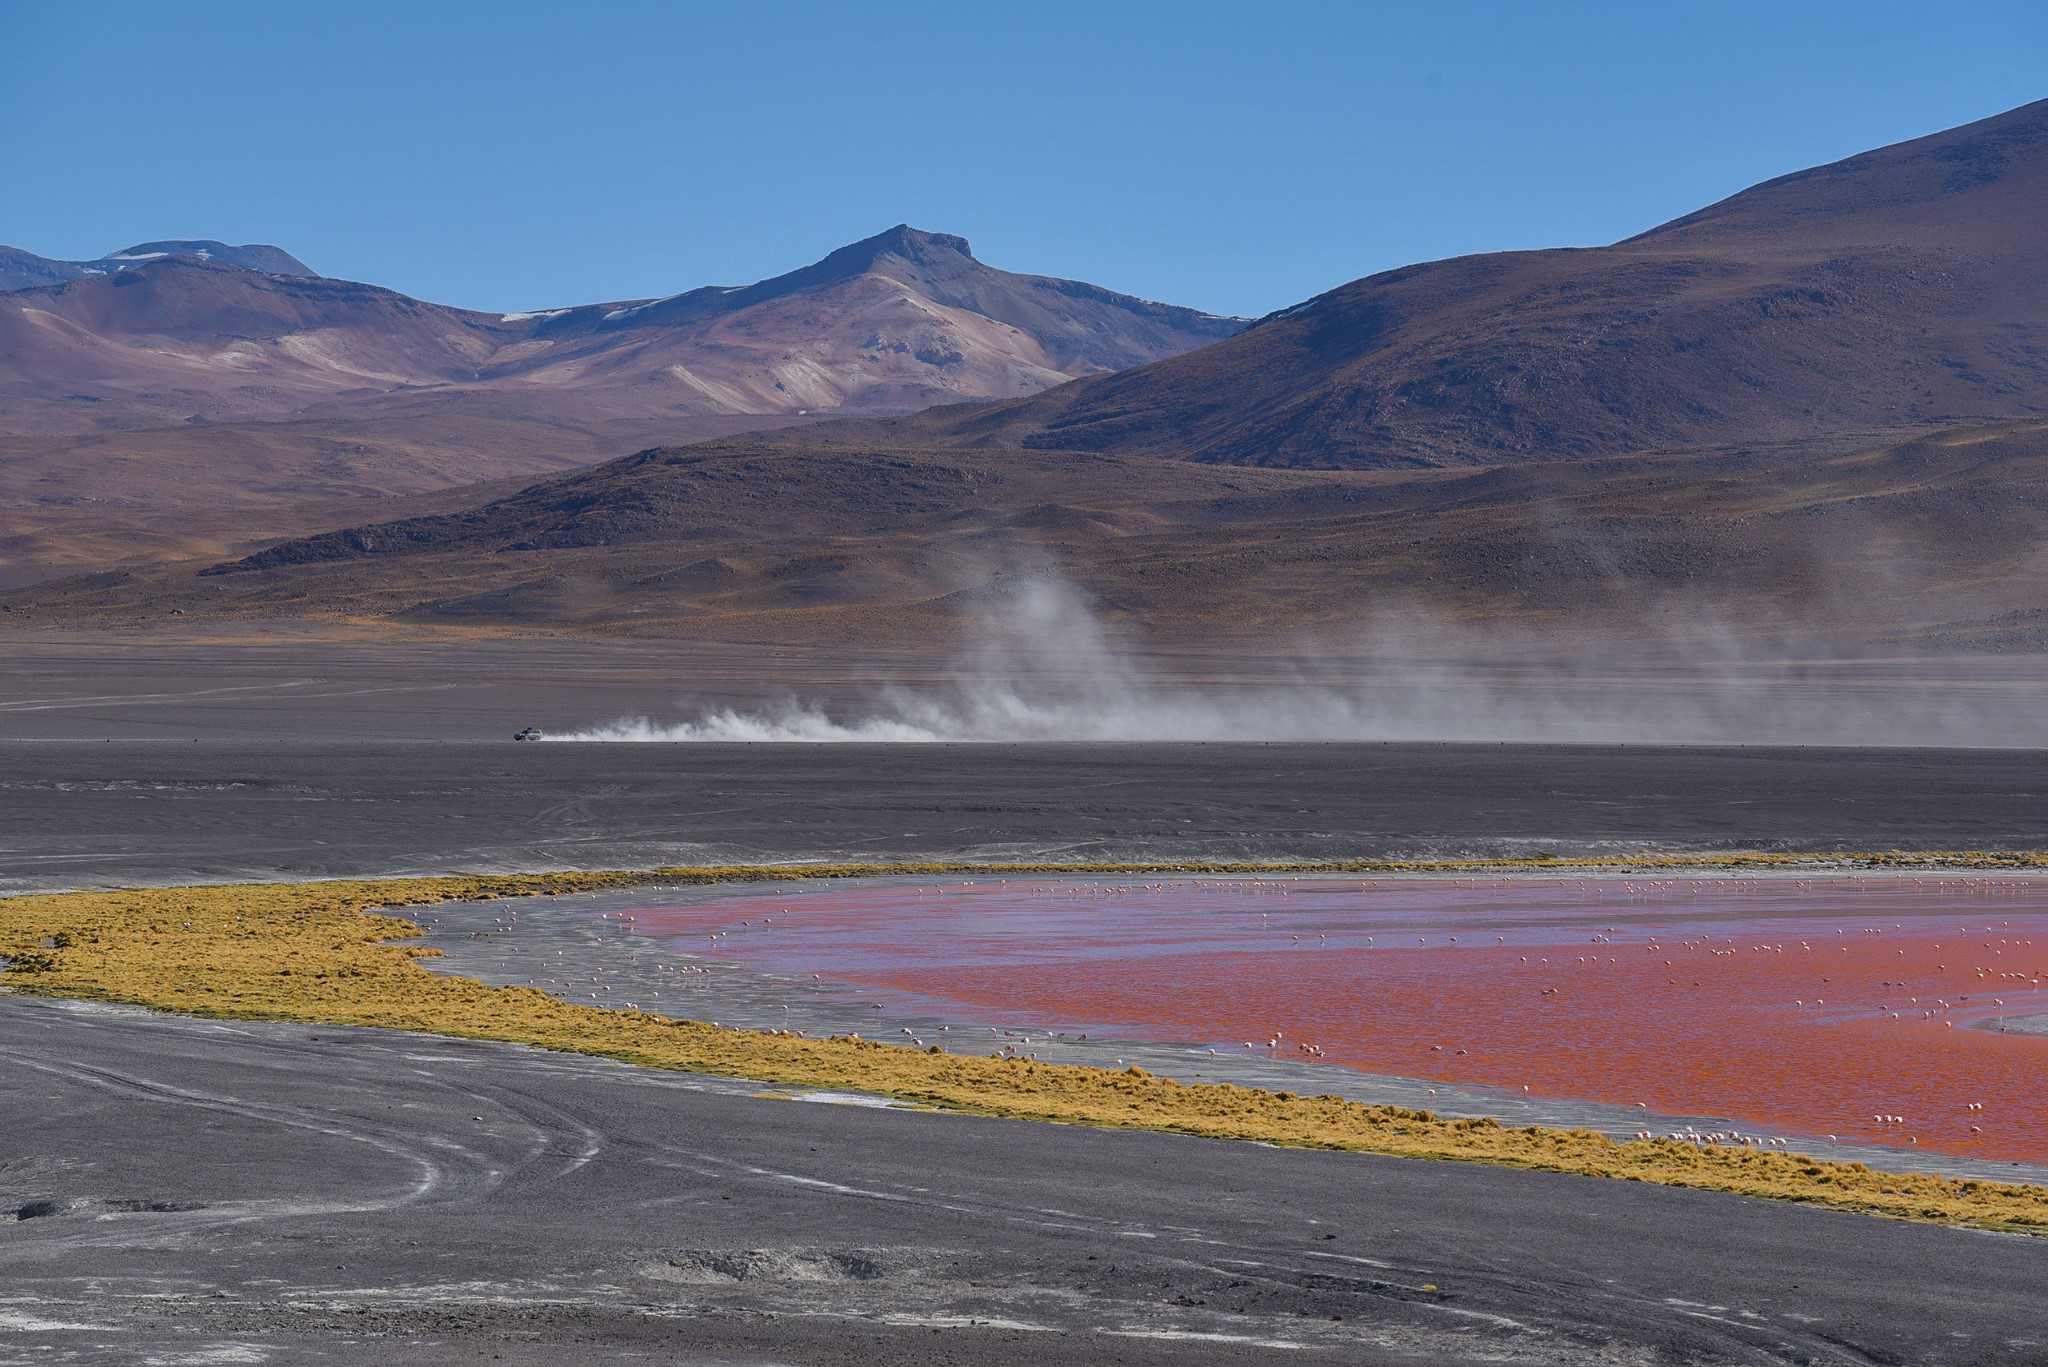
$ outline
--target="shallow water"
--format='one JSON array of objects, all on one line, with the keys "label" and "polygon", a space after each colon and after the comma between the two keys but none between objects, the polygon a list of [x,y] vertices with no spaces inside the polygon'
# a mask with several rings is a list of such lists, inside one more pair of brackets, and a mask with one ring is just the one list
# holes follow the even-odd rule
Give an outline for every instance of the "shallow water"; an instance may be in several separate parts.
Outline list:
[{"label": "shallow water", "polygon": [[767,974],[845,984],[886,1004],[888,1013],[1131,1039],[1198,1041],[1224,1051],[1633,1106],[1652,1114],[1723,1114],[1761,1130],[2029,1163],[2048,1162],[2048,1039],[2019,1027],[2048,1010],[2048,879],[1843,876],[1721,879],[972,880],[790,891],[628,911],[635,932]]}]

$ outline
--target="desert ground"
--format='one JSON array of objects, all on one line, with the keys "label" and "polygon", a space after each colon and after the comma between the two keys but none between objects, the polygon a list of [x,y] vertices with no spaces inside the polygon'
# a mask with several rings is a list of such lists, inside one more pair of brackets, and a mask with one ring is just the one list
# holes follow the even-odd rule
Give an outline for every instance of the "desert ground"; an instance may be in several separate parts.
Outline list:
[{"label": "desert ground", "polygon": [[[514,743],[512,733],[531,723],[555,733],[633,716],[680,719],[691,706],[749,707],[785,694],[858,704],[857,679],[882,675],[939,686],[950,667],[944,658],[879,656],[855,662],[796,650],[687,650],[605,642],[114,644],[91,640],[25,645],[0,685],[0,803],[7,819],[0,888],[38,891],[83,886],[798,860],[1254,860],[1628,854],[1644,849],[1817,851],[2033,849],[2048,821],[2048,774],[2035,750],[1388,742],[1337,743],[808,745]],[[2022,713],[2041,691],[2024,661],[1958,677],[1914,661],[1808,683],[1813,713],[1937,699]],[[1647,696],[1737,710],[1746,694],[1718,679],[1584,679],[1583,714]],[[1226,690],[1246,677],[1242,667],[1199,658],[1175,666]]]},{"label": "desert ground", "polygon": [[[711,1362],[1336,1360],[1669,1363],[2033,1363],[2044,1352],[2035,1302],[2048,1242],[1617,1181],[947,1115],[620,1065],[499,1045],[329,1027],[184,1019],[89,1003],[0,999],[9,1141],[0,1176],[6,1279],[0,1361],[542,1361],[597,1354]],[[0,704],[2,878],[10,891],[411,872],[846,858],[1225,859],[1722,850],[2002,849],[2038,846],[2048,797],[2039,754],[2023,750],[1492,744],[797,745],[513,743],[518,724],[593,725],[626,710],[661,716],[685,698],[758,704],[761,678],[800,694],[851,698],[841,675],[805,656],[700,655],[694,674],[660,651],[548,641],[434,651],[280,643],[235,649],[50,643],[24,658]]]},{"label": "desert ground", "polygon": [[326,1027],[228,1025],[53,1001],[5,1001],[0,1082],[19,1153],[4,1172],[4,1359],[11,1362],[557,1361],[593,1357],[727,1363],[1256,1361],[1610,1363],[2032,1363],[2043,1352],[2035,1296],[2048,1264],[2048,1241],[1900,1223],[1649,1185],[762,1097],[759,1088],[500,1046]]}]

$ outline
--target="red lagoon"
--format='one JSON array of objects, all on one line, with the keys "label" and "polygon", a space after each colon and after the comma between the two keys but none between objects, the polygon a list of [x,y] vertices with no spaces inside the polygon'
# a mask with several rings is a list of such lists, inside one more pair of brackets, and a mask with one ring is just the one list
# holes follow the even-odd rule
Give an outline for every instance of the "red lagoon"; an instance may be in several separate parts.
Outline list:
[{"label": "red lagoon", "polygon": [[765,972],[849,983],[900,1008],[970,1023],[1202,1044],[1221,1050],[1313,1060],[1379,1072],[1646,1108],[1646,1113],[1722,1115],[1770,1131],[2034,1163],[2048,1161],[2048,1036],[2026,1032],[2048,1009],[2048,879],[1871,876],[1677,880],[1475,879],[1092,881],[981,880],[788,891],[629,914],[637,930]]}]

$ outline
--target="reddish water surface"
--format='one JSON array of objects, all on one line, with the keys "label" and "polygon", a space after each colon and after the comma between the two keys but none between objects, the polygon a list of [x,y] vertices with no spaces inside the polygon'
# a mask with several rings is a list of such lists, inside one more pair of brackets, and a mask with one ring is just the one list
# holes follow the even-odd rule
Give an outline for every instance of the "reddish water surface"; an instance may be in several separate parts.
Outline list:
[{"label": "reddish water surface", "polygon": [[2001,1030],[2000,1021],[2048,1012],[2048,880],[1899,877],[1794,880],[1205,880],[1072,884],[991,881],[792,892],[632,913],[637,929],[771,973],[832,978],[967,1022],[1205,1044],[1410,1076],[1646,1107],[1651,1113],[1724,1115],[1767,1130],[2035,1163],[2048,1161],[2048,1037]]}]

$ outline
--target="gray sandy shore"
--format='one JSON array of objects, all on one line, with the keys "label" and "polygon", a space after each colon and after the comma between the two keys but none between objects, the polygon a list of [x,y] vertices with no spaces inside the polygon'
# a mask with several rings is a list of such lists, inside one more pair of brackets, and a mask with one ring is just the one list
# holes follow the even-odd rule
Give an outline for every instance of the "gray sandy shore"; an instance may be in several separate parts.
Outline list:
[{"label": "gray sandy shore", "polygon": [[306,878],[790,861],[1188,861],[1634,854],[1641,851],[2035,849],[2048,844],[2048,764],[2034,752],[1331,744],[956,745],[523,745],[505,742],[0,741],[0,891]]},{"label": "gray sandy shore", "polygon": [[1665,1367],[1804,1362],[1811,1367],[2035,1367],[2048,1349],[2038,1312],[2048,1241],[1919,1225],[1638,1183],[846,1105],[792,1104],[751,1086],[497,1044],[322,1026],[201,1021],[96,1005],[0,997],[0,1114],[8,1118],[0,1177],[0,1363],[212,1364],[656,1361],[723,1364],[1300,1362]]}]

